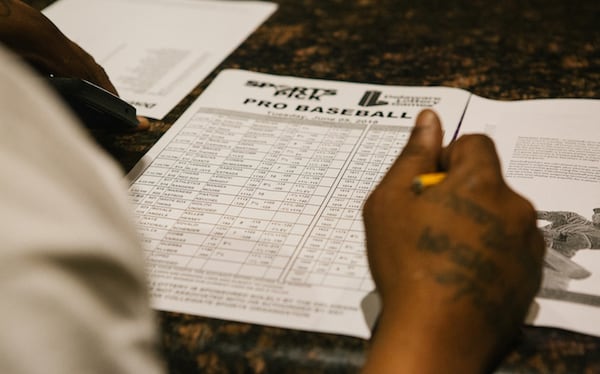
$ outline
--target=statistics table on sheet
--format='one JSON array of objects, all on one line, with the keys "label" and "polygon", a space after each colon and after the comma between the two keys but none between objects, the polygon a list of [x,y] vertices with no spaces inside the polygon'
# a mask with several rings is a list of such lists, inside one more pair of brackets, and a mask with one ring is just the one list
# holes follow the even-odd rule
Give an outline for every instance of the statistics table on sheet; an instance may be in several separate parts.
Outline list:
[{"label": "statistics table on sheet", "polygon": [[403,127],[351,125],[310,122],[277,122],[270,118],[212,111],[198,112],[162,151],[131,188],[140,230],[143,235],[149,261],[156,264],[169,264],[184,268],[200,269],[286,282],[366,290],[373,290],[365,254],[361,207],[368,193],[380,179],[405,143],[411,129]]},{"label": "statistics table on sheet", "polygon": [[[238,71],[226,71],[219,76],[130,173],[130,193],[135,205],[136,219],[145,247],[153,306],[159,309],[275,326],[345,334],[368,338],[377,312],[377,298],[367,298],[375,288],[368,267],[361,210],[365,199],[383,176],[407,141],[414,118],[420,108],[415,105],[409,113],[393,106],[385,111],[374,107],[382,105],[372,88],[357,84],[313,81]],[[467,96],[461,92],[447,104],[447,117],[458,121]],[[342,109],[349,102],[363,107]],[[405,93],[422,92],[412,87]],[[332,107],[311,106],[312,102]],[[322,84],[327,88],[306,88]],[[422,95],[418,99],[431,99]]]},{"label": "statistics table on sheet", "polygon": [[131,187],[139,227],[147,253],[147,259],[158,279],[167,272],[174,272],[180,275],[198,270],[233,275],[248,282],[260,280],[306,287],[311,285],[367,292],[374,289],[366,258],[361,208],[367,195],[380,179],[406,142],[410,129],[406,127],[373,126],[311,122],[278,122],[266,117],[243,115],[218,111],[204,111],[196,114],[158,155],[140,178]]}]

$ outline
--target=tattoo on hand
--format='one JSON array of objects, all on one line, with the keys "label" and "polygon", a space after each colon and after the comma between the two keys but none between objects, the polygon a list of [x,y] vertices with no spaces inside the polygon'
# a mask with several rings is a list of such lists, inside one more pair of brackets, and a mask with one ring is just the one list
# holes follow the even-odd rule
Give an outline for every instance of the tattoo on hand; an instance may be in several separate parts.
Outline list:
[{"label": "tattoo on hand", "polygon": [[[473,200],[454,194],[436,195],[428,193],[427,198],[430,202],[449,210],[455,214],[469,219],[475,226],[474,231],[480,233],[477,244],[483,251],[461,242],[453,242],[451,236],[444,232],[436,231],[431,227],[426,227],[420,235],[416,249],[438,256],[446,256],[452,265],[434,275],[435,281],[442,286],[449,287],[454,291],[450,302],[466,299],[479,311],[484,320],[496,329],[501,326],[509,328],[519,323],[518,315],[509,313],[502,316],[497,315],[500,307],[521,308],[528,303],[515,297],[514,289],[504,282],[501,268],[496,259],[499,255],[504,256],[508,254],[512,257],[520,272],[526,273],[536,269],[537,259],[531,251],[513,245],[520,243],[529,235],[527,227],[512,233],[507,226],[507,219],[485,208]],[[494,293],[488,293],[491,288]]]},{"label": "tattoo on hand", "polygon": [[493,260],[485,257],[482,253],[474,250],[468,245],[461,243],[452,243],[450,237],[444,233],[434,233],[430,227],[427,227],[420,236],[417,246],[418,250],[439,254],[446,253],[452,262],[464,271],[472,273],[474,282],[478,284],[492,284],[500,278],[499,269]]},{"label": "tattoo on hand", "polygon": [[445,270],[435,275],[436,282],[441,285],[455,287],[451,302],[456,302],[464,298],[469,298],[470,302],[481,312],[485,321],[493,326],[500,324],[511,324],[511,320],[501,321],[498,312],[502,304],[510,303],[510,298],[513,293],[511,289],[500,290],[499,294],[489,294],[486,290],[490,287],[501,282],[501,276],[500,269],[494,260],[475,250],[466,244],[452,242],[450,236],[442,232],[434,232],[431,227],[426,227],[422,233],[417,244],[418,250],[438,255],[447,255],[453,264],[458,265],[454,268]]},{"label": "tattoo on hand", "polygon": [[[440,204],[458,214],[468,218],[478,225],[488,226],[480,238],[485,247],[497,252],[506,252],[506,243],[516,242],[516,235],[508,233],[503,219],[470,200],[459,196],[455,194],[443,195],[445,196],[432,195],[428,195],[428,199],[432,202]],[[529,251],[511,251],[512,254],[521,265],[525,268],[532,268],[536,263],[535,259]]]}]

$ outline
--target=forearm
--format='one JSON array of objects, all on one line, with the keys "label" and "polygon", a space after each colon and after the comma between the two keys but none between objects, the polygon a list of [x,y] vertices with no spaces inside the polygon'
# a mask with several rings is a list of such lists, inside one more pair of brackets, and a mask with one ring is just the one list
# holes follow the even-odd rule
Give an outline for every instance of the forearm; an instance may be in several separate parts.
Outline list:
[{"label": "forearm", "polygon": [[[465,304],[465,310],[457,313],[456,309],[446,308],[428,300],[417,300],[411,296],[411,301],[397,308],[392,307],[381,314],[364,369],[364,373],[420,373],[424,374],[453,373],[473,374],[486,372],[494,365],[496,357],[490,356],[490,352],[495,352],[496,337],[491,334],[485,339],[473,339],[469,333],[473,331],[479,331],[483,328],[487,329],[486,322],[478,320],[478,316],[469,311],[470,307]],[[445,300],[446,296],[430,293],[432,301],[439,297]],[[455,312],[444,312],[447,309]],[[470,322],[465,325],[465,320]],[[417,306],[421,302],[422,307]]]}]

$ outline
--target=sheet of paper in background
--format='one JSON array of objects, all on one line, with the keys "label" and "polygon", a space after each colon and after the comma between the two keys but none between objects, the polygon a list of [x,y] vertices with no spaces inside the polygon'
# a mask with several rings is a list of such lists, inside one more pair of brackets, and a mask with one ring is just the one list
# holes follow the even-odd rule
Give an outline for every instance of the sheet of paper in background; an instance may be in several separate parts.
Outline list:
[{"label": "sheet of paper in background", "polygon": [[516,190],[532,202],[542,218],[539,222],[547,242],[547,251],[542,288],[536,299],[539,309],[530,322],[535,325],[558,327],[600,336],[600,226],[592,224],[592,217],[600,206],[600,101],[581,99],[557,99],[505,102],[495,101],[473,96],[461,127],[461,133],[485,132],[495,140],[507,182]]},{"label": "sheet of paper in background", "polygon": [[58,0],[43,11],[63,32],[93,56],[106,70],[121,97],[136,107],[139,115],[161,119],[277,9],[277,4],[259,1],[150,0]]}]

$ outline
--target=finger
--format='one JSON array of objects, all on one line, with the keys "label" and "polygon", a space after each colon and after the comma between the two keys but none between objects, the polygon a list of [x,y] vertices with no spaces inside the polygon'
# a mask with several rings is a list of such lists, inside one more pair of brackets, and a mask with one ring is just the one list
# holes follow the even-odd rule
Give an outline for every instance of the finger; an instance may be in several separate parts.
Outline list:
[{"label": "finger", "polygon": [[150,127],[150,122],[148,118],[140,116],[137,116],[138,122],[138,126],[134,129],[137,131],[147,131]]},{"label": "finger", "polygon": [[418,114],[414,128],[407,143],[400,155],[393,164],[384,178],[383,183],[394,181],[410,186],[415,176],[424,173],[435,172],[438,168],[439,160],[443,135],[441,125],[438,116],[432,110],[425,110]]},{"label": "finger", "polygon": [[74,61],[73,72],[74,74],[77,70],[81,69],[82,78],[87,80],[99,86],[117,96],[119,96],[118,92],[112,83],[103,67],[99,65],[91,55],[76,43],[65,37],[70,45],[73,56],[78,56],[78,60]]},{"label": "finger", "polygon": [[462,136],[442,151],[440,159],[442,167],[446,170],[450,171],[478,169],[482,169],[491,170],[496,173],[500,173],[501,169],[500,162],[495,147],[494,143],[488,136],[479,134]]},{"label": "finger", "polygon": [[118,92],[114,85],[113,85],[105,71],[100,65],[96,64],[95,65],[94,76],[100,86],[117,96],[119,96]]},{"label": "finger", "polygon": [[471,189],[476,188],[485,188],[492,185],[504,185],[500,162],[493,142],[489,137],[479,134],[462,136],[446,148],[442,150],[440,158],[441,166],[448,174],[447,180],[456,180],[461,181],[461,185]]}]

